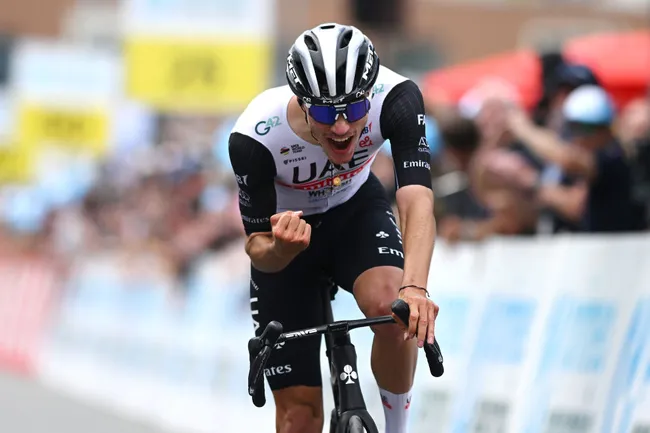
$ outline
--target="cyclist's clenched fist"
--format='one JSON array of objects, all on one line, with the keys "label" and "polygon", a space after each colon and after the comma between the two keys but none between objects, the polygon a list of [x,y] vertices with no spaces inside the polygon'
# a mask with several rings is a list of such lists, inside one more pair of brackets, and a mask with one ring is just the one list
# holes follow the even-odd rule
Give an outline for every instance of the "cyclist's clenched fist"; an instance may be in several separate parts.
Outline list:
[{"label": "cyclist's clenched fist", "polygon": [[302,211],[286,211],[272,216],[270,220],[272,227],[273,243],[273,247],[277,254],[283,257],[291,257],[297,255],[309,246],[311,235],[311,226],[302,217]]}]

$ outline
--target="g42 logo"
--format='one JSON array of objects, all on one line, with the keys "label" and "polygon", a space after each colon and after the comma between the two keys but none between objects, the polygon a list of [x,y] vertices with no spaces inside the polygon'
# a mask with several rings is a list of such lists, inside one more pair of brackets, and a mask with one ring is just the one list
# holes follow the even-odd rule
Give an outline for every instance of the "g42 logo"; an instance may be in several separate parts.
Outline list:
[{"label": "g42 logo", "polygon": [[261,121],[256,124],[255,128],[255,132],[259,135],[266,135],[272,128],[277,126],[281,124],[278,116],[274,116],[265,121]]}]

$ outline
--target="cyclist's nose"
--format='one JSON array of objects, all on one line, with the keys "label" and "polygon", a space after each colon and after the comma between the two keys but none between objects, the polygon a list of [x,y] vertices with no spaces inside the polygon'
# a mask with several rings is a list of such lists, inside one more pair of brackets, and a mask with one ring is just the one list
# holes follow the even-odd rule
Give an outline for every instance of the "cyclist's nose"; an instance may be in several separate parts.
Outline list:
[{"label": "cyclist's nose", "polygon": [[339,115],[335,123],[332,125],[331,130],[332,133],[338,135],[342,136],[346,134],[347,134],[350,129],[350,126],[348,122],[344,119],[342,115]]}]

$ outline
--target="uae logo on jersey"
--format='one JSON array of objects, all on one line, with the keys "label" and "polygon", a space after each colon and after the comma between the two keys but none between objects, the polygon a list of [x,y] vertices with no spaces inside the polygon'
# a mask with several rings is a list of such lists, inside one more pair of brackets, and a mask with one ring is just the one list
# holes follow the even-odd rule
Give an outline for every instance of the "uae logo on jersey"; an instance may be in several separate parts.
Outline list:
[{"label": "uae logo on jersey", "polygon": [[288,155],[291,149],[288,147],[285,146],[280,149],[280,153],[283,155]]}]

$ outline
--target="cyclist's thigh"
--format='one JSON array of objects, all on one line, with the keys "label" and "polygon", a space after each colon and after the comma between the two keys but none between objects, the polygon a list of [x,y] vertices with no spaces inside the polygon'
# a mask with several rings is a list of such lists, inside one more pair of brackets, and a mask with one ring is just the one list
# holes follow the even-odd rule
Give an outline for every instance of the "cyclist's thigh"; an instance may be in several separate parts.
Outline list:
[{"label": "cyclist's thigh", "polygon": [[340,238],[345,240],[346,248],[339,251],[334,262],[334,278],[337,284],[349,292],[353,291],[355,281],[361,274],[370,269],[381,266],[390,266],[403,269],[404,259],[401,234],[387,198],[379,181],[370,177],[369,183],[359,200],[355,210],[339,234]]},{"label": "cyclist's thigh", "polygon": [[[324,323],[321,293],[325,286],[325,279],[319,265],[317,246],[312,243],[307,251],[303,252],[286,268],[280,272],[271,274],[261,272],[251,267],[250,301],[256,336],[259,336],[269,322],[273,320],[280,322],[285,332],[317,326]],[[321,337],[312,337],[284,343],[273,351],[265,370],[265,375],[272,390],[277,390],[299,385],[321,387],[320,357]]]}]

